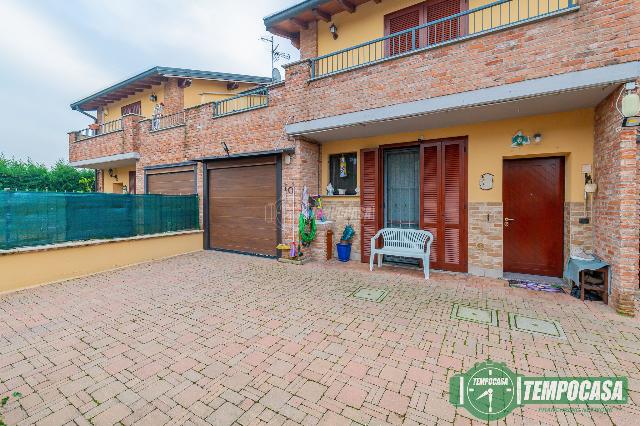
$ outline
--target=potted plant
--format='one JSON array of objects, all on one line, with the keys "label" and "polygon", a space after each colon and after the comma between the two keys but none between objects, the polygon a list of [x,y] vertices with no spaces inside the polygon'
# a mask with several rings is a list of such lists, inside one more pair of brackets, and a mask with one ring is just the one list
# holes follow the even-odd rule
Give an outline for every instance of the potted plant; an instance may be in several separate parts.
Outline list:
[{"label": "potted plant", "polygon": [[92,123],[87,127],[91,130],[93,130],[95,131],[100,129],[100,124],[96,123]]},{"label": "potted plant", "polygon": [[346,262],[350,260],[351,247],[351,243],[354,236],[355,232],[352,226],[350,224],[346,225],[341,238],[340,242],[335,246],[337,247],[338,259],[343,262]]}]

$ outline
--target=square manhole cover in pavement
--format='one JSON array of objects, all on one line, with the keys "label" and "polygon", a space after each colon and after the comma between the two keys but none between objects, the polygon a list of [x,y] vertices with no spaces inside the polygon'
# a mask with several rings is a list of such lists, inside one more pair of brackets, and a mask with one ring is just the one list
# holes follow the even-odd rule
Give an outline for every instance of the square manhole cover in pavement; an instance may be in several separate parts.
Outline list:
[{"label": "square manhole cover in pavement", "polygon": [[458,304],[454,304],[451,314],[451,318],[454,319],[473,322],[490,325],[498,326],[498,318],[497,311],[488,309],[478,308]]},{"label": "square manhole cover in pavement", "polygon": [[512,313],[509,313],[509,324],[511,329],[530,333],[559,338],[566,339],[566,336],[562,327],[557,321],[540,319],[524,316]]},{"label": "square manhole cover in pavement", "polygon": [[389,291],[384,289],[380,289],[372,288],[361,287],[352,293],[351,296],[358,299],[376,302],[378,303],[383,301],[386,296],[388,295]]}]

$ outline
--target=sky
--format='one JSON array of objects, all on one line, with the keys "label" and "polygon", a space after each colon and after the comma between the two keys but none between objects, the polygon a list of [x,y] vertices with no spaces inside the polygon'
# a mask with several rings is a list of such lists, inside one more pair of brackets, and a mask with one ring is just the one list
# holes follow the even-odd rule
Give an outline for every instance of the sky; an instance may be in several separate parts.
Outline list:
[{"label": "sky", "polygon": [[[298,2],[294,0],[238,0],[234,1],[212,0],[111,0],[105,1],[83,0],[0,0],[0,151],[5,157],[32,161],[51,165],[60,159],[68,160],[68,132],[85,128],[92,120],[69,108],[70,103],[155,66],[164,66],[265,76],[271,76],[269,45],[259,40],[263,36],[268,36],[261,18]],[[291,54],[291,61],[298,59],[298,53],[288,40],[276,37],[283,51]]]}]

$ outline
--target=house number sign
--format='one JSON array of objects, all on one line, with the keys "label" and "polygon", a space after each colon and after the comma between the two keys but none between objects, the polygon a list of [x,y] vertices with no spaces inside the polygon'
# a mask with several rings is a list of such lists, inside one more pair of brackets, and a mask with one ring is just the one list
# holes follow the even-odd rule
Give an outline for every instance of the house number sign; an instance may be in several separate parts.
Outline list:
[{"label": "house number sign", "polygon": [[485,173],[481,175],[480,180],[480,189],[485,190],[489,190],[493,189],[494,183],[494,175],[490,173]]}]

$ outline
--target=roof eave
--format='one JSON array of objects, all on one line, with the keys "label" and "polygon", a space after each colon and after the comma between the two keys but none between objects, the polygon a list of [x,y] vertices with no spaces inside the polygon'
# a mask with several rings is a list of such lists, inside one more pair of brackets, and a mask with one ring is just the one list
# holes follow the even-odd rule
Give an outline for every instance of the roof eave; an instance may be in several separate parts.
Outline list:
[{"label": "roof eave", "polygon": [[265,26],[268,30],[275,25],[283,21],[294,17],[301,13],[318,6],[328,2],[328,0],[306,0],[279,12],[270,15],[264,18],[263,19]]}]

